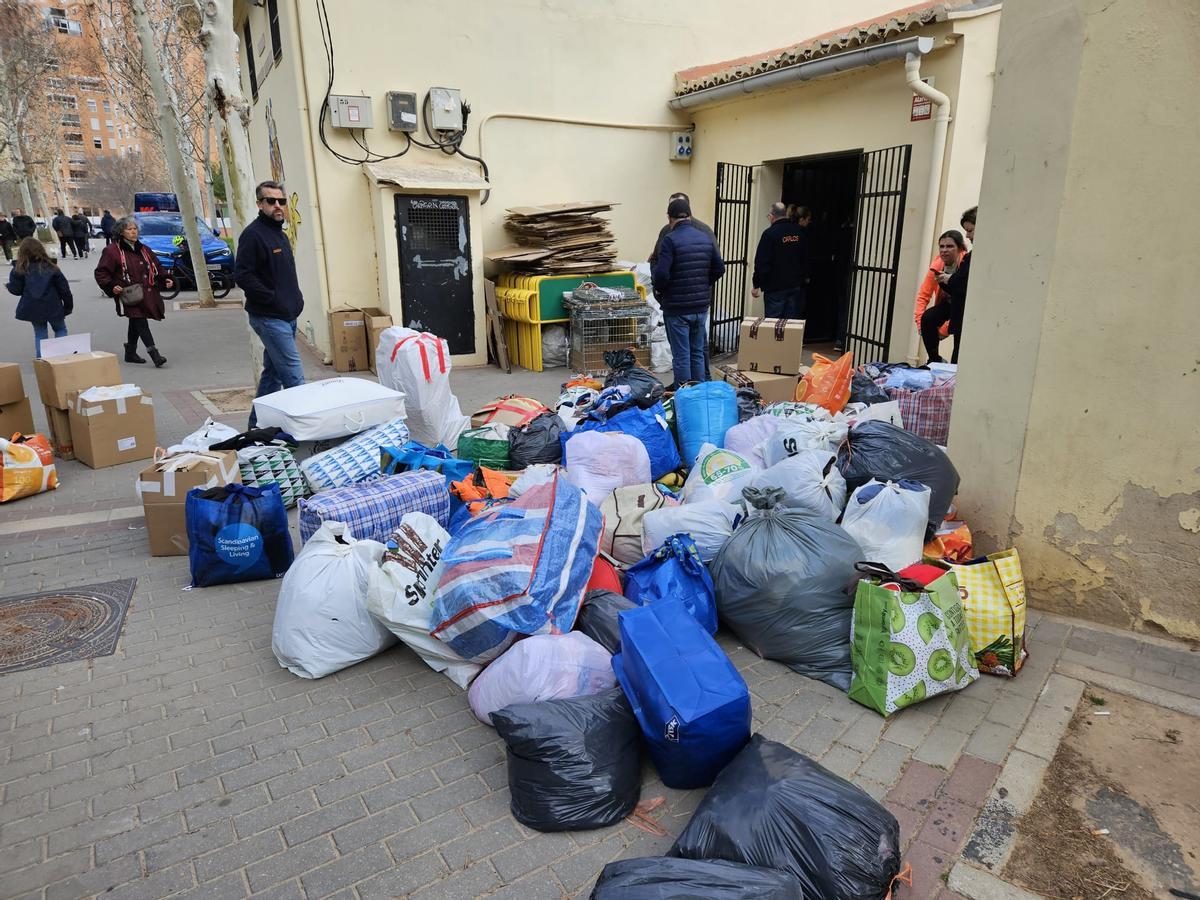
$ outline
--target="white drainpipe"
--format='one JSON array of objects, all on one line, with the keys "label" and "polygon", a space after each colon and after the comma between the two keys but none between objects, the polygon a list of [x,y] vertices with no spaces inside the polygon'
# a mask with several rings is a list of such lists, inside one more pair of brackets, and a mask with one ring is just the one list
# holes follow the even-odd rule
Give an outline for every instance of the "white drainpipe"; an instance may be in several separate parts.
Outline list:
[{"label": "white drainpipe", "polygon": [[[909,52],[904,60],[907,84],[913,92],[931,101],[936,106],[927,191],[924,207],[924,214],[918,247],[919,256],[917,272],[924,273],[930,262],[935,239],[942,170],[944,161],[949,122],[951,117],[949,96],[932,88],[921,80],[920,71],[921,55]],[[919,333],[914,330],[910,336],[908,362],[914,366],[917,362],[921,346]]]}]

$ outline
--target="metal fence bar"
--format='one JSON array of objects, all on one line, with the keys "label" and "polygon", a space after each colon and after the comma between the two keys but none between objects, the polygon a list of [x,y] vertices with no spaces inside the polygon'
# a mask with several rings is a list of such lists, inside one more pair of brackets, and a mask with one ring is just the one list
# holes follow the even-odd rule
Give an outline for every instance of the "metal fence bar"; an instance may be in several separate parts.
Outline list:
[{"label": "metal fence bar", "polygon": [[744,315],[744,301],[748,268],[748,243],[750,216],[752,166],[719,162],[717,166],[714,229],[720,251],[726,266],[725,275],[715,284],[710,309],[710,344],[714,354],[736,351],[740,332],[740,322]]}]

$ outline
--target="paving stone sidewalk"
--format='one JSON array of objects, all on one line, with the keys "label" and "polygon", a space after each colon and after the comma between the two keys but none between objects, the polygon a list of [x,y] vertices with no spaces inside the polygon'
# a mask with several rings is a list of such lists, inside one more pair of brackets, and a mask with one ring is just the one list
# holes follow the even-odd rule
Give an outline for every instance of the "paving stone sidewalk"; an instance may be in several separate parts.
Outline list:
[{"label": "paving stone sidewalk", "polygon": [[[69,462],[60,492],[0,510],[0,597],[132,576],[139,582],[117,651],[113,656],[0,676],[0,895],[23,898],[289,897],[540,898],[585,897],[603,864],[615,858],[664,853],[704,793],[664,789],[647,763],[642,798],[665,797],[657,816],[669,834],[661,839],[628,825],[584,833],[541,834],[519,825],[510,817],[502,741],[472,717],[464,693],[401,647],[319,681],[303,681],[279,667],[269,649],[277,583],[265,582],[189,591],[186,558],[150,558],[140,517],[128,514],[138,463],[94,472]],[[1127,635],[1031,612],[1030,661],[1017,680],[983,679],[962,693],[921,703],[885,721],[833,689],[755,656],[723,632],[719,639],[752,689],[755,729],[812,756],[885,802],[897,816],[916,881],[898,897],[953,897],[943,881],[1050,673],[1059,665],[1085,665],[1164,690],[1200,698],[1200,656],[1177,644]],[[507,381],[494,371],[455,376],[462,397],[528,390],[547,397],[558,379]],[[196,410],[167,398],[160,412],[160,440],[173,441],[195,426]],[[22,358],[14,336],[0,334],[0,358]],[[188,392],[190,386],[162,373],[162,392]],[[199,316],[180,328],[205,328]]]}]

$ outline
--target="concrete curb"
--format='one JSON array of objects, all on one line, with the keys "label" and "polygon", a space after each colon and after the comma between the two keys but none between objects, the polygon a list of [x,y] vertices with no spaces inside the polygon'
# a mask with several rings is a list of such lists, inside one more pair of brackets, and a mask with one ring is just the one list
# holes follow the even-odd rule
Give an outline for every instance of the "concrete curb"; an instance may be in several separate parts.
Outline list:
[{"label": "concrete curb", "polygon": [[1072,663],[1058,662],[1054,670],[1064,675],[1171,710],[1195,717],[1200,717],[1200,700],[1120,676],[1102,672]]},{"label": "concrete curb", "polygon": [[973,900],[1041,900],[1041,896],[1021,889],[988,873],[970,866],[960,860],[951,871],[948,880],[948,888]]}]

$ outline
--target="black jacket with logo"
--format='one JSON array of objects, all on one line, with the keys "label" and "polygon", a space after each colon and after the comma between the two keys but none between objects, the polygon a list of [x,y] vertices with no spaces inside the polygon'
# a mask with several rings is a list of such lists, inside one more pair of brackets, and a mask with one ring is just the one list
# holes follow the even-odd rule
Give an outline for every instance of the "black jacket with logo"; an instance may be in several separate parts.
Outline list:
[{"label": "black jacket with logo", "polygon": [[36,224],[33,218],[26,214],[19,214],[12,217],[12,226],[17,238],[21,239],[34,236],[36,232]]},{"label": "black jacket with logo", "polygon": [[803,286],[809,274],[809,244],[806,230],[788,219],[777,219],[763,232],[756,250],[752,285],[765,291],[777,291]]},{"label": "black jacket with logo", "polygon": [[294,257],[288,238],[279,222],[260,212],[256,220],[244,229],[238,241],[234,273],[235,283],[243,289],[246,297],[244,308],[250,315],[288,320],[295,320],[304,308],[304,301],[298,282]]}]

